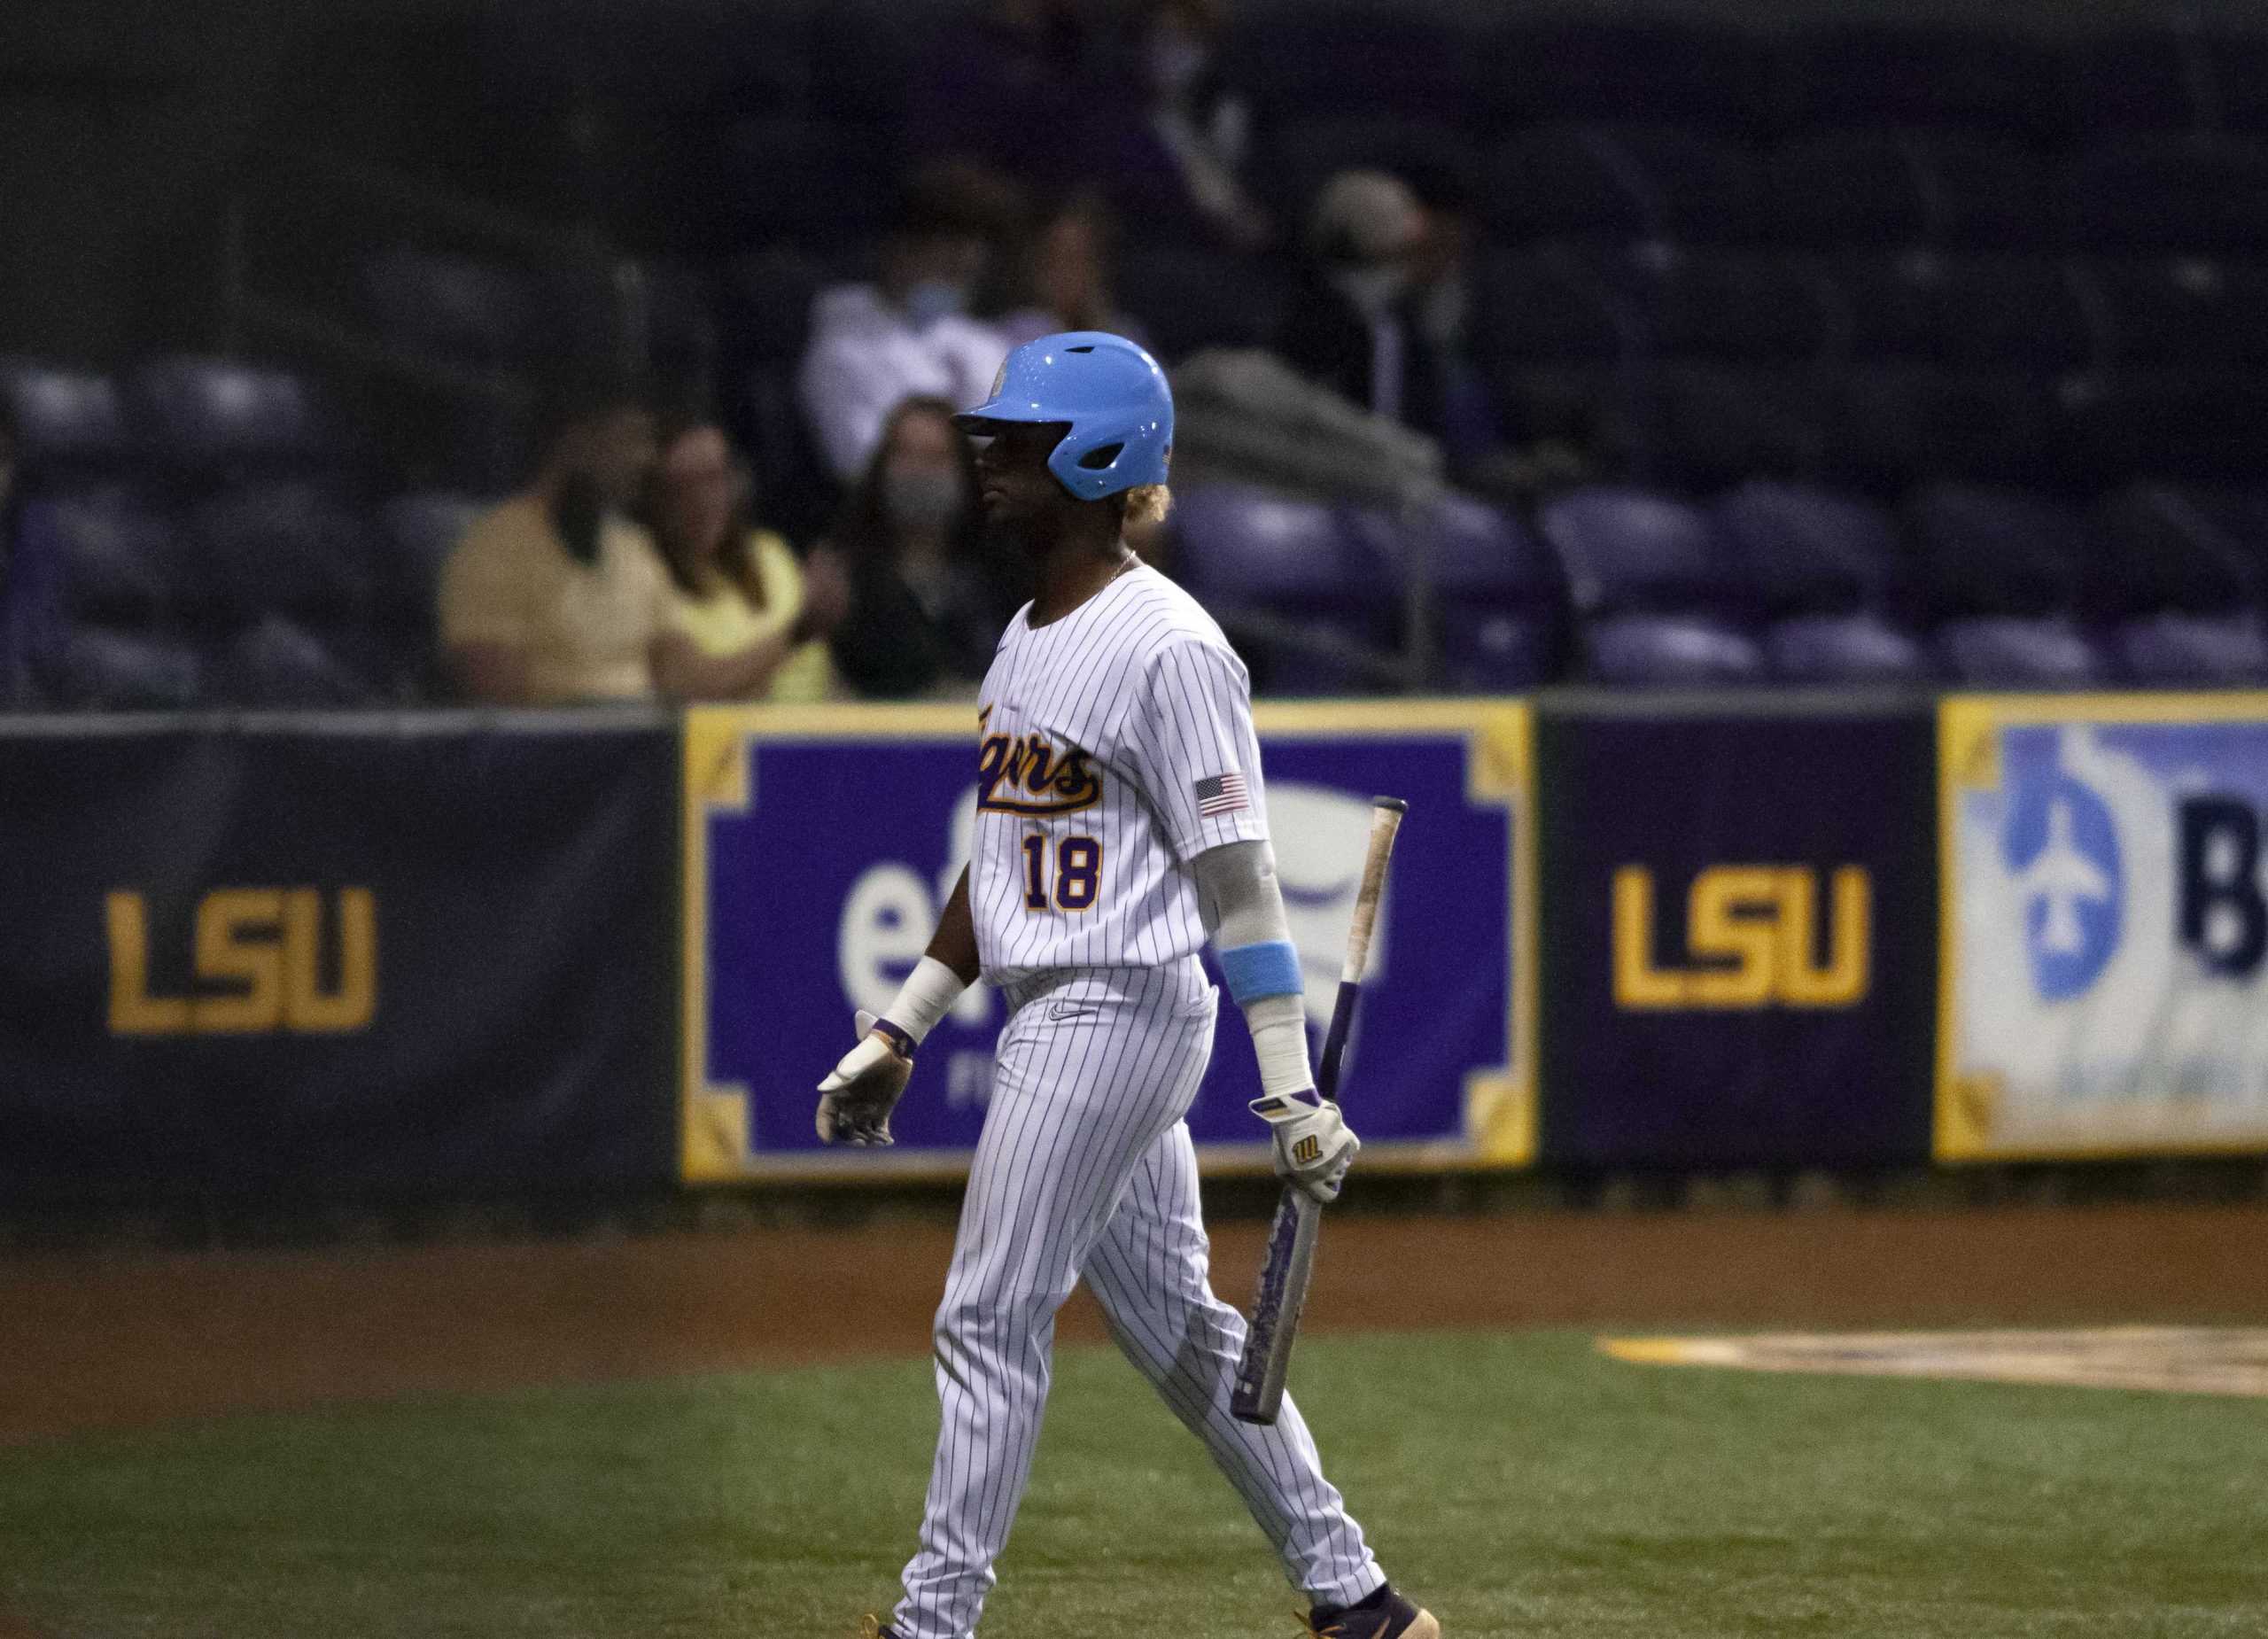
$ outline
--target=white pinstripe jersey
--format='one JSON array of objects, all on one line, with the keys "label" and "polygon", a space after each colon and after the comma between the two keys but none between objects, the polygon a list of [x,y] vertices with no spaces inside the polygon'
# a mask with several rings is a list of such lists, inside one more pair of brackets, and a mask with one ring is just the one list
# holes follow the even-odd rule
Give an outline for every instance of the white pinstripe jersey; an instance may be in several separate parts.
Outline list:
[{"label": "white pinstripe jersey", "polygon": [[1212,618],[1178,586],[1146,566],[1123,571],[1067,616],[1033,628],[1029,604],[1009,622],[981,692],[978,809],[970,865],[971,908],[984,977],[1006,984],[1045,968],[1154,967],[1194,955],[1205,941],[1191,862],[1211,847],[1268,835],[1247,670]]}]

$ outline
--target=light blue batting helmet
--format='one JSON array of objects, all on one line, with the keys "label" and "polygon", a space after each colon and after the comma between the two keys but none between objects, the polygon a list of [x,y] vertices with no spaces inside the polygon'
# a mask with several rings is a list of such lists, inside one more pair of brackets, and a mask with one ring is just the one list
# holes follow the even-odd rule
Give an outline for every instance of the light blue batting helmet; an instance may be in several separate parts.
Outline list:
[{"label": "light blue batting helmet", "polygon": [[987,402],[954,416],[957,426],[981,435],[1002,423],[1067,423],[1068,431],[1048,456],[1048,468],[1074,497],[1086,501],[1166,480],[1173,430],[1173,404],[1163,370],[1146,351],[1123,338],[1105,332],[1080,331],[1048,335],[1020,346],[1006,357]]}]

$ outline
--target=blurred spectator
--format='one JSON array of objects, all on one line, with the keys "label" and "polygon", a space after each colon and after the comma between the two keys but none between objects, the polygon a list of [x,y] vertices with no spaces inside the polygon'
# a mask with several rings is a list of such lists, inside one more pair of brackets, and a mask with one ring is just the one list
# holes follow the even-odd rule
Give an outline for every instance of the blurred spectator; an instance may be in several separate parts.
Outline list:
[{"label": "blurred spectator", "polygon": [[1272,223],[1241,181],[1250,145],[1250,106],[1229,86],[1219,67],[1220,43],[1226,24],[1227,0],[1149,0],[1137,8],[1135,26],[1122,54],[1133,63],[1131,83],[1098,83],[1086,143],[1092,173],[1104,178],[1111,200],[1126,219],[1183,239],[1209,239],[1239,250],[1257,250],[1272,237]]},{"label": "blurred spectator", "polygon": [[1018,178],[1049,185],[1066,179],[1077,158],[1075,145],[1062,139],[1081,125],[1086,101],[1083,79],[1091,34],[1081,0],[986,0],[971,12],[947,24],[927,52],[909,91],[908,127],[920,151],[975,160]]},{"label": "blurred spectator", "polygon": [[982,680],[1007,619],[1028,597],[1026,564],[983,540],[974,462],[967,442],[950,422],[957,403],[932,396],[905,400],[891,412],[867,470],[849,501],[830,543],[846,562],[852,589],[851,610],[834,635],[833,650],[839,672],[857,693],[874,697],[969,696]]},{"label": "blurred spectator", "polygon": [[1110,289],[1109,263],[1116,224],[1101,198],[1090,192],[1067,197],[1034,235],[1026,255],[1024,293],[1029,304],[1003,316],[998,327],[1010,347],[1059,331],[1100,330],[1123,336],[1147,346],[1147,338],[1138,321],[1115,310]]},{"label": "blurred spectator", "polygon": [[1326,184],[1317,200],[1309,236],[1309,263],[1279,325],[1276,351],[1303,376],[1379,416],[1402,423],[1425,384],[1412,377],[1424,369],[1407,310],[1426,243],[1428,223],[1425,209],[1407,184],[1383,171],[1341,172]]},{"label": "blurred spectator", "polygon": [[656,454],[654,416],[633,391],[584,392],[571,389],[547,411],[542,466],[531,486],[477,520],[444,564],[439,599],[441,650],[458,693],[468,700],[497,704],[539,704],[644,697],[652,692],[651,649],[664,630],[670,605],[666,579],[644,532],[624,515],[639,497]]},{"label": "blurred spectator", "polygon": [[830,693],[831,668],[825,641],[845,613],[849,594],[843,573],[832,554],[818,554],[804,567],[778,533],[753,527],[750,520],[750,477],[718,427],[699,423],[684,426],[664,439],[651,484],[649,508],[654,535],[673,586],[674,623],[708,657],[741,659],[750,676],[740,698],[812,703]]},{"label": "blurred spectator", "polygon": [[778,663],[771,655],[711,656],[678,625],[667,572],[650,538],[627,514],[645,491],[656,455],[654,416],[637,392],[618,388],[568,392],[547,412],[543,463],[531,487],[478,518],[450,555],[442,571],[439,613],[443,660],[462,698],[489,704],[538,705],[642,699],[657,694],[677,699],[737,699],[763,685]]},{"label": "blurred spectator", "polygon": [[1360,169],[1332,177],[1317,198],[1309,233],[1310,262],[1279,324],[1275,350],[1304,377],[1363,408],[1434,440],[1452,477],[1485,488],[1516,491],[1579,470],[1579,458],[1558,445],[1517,458],[1508,450],[1486,377],[1472,356],[1469,335],[1472,249],[1475,236],[1469,196],[1456,179],[1445,173],[1424,176],[1425,197],[1398,176]]},{"label": "blurred spectator", "polygon": [[1480,236],[1470,183],[1446,167],[1413,167],[1405,179],[1420,205],[1423,226],[1411,262],[1412,289],[1409,302],[1412,359],[1402,415],[1403,423],[1438,439],[1453,472],[1469,473],[1502,456],[1503,442],[1499,419],[1483,373],[1471,354],[1473,251]]},{"label": "blurred spectator", "polygon": [[883,246],[879,281],[824,290],[813,304],[813,335],[799,373],[802,402],[827,464],[838,478],[848,482],[866,466],[878,441],[885,415],[909,394],[935,394],[963,406],[982,400],[1009,349],[997,330],[966,316],[972,289],[984,275],[992,247],[1014,205],[1013,190],[988,174],[958,163],[926,167],[910,178]]}]

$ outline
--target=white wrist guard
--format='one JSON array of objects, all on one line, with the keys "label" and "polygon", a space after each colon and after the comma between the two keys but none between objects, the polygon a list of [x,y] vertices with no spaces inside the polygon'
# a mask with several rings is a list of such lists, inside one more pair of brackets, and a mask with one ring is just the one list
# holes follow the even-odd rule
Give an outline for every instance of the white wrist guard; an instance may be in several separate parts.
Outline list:
[{"label": "white wrist guard", "polygon": [[951,1008],[967,988],[967,983],[945,964],[925,954],[882,1015],[918,1045]]},{"label": "white wrist guard", "polygon": [[1303,998],[1296,994],[1262,997],[1243,1007],[1254,1045],[1264,1099],[1310,1091],[1316,1086],[1309,1061]]}]

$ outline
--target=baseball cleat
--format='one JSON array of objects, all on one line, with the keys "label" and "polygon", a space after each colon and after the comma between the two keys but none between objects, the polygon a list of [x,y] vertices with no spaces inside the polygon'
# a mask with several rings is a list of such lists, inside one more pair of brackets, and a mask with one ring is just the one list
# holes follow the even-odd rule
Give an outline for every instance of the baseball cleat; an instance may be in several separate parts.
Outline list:
[{"label": "baseball cleat", "polygon": [[1388,1584],[1355,1605],[1332,1610],[1318,1606],[1308,1615],[1306,1625],[1309,1639],[1441,1639],[1441,1625],[1431,1613],[1401,1596]]},{"label": "baseball cleat", "polygon": [[899,1639],[893,1629],[882,1624],[877,1615],[870,1613],[862,1618],[859,1631],[859,1639]]}]

